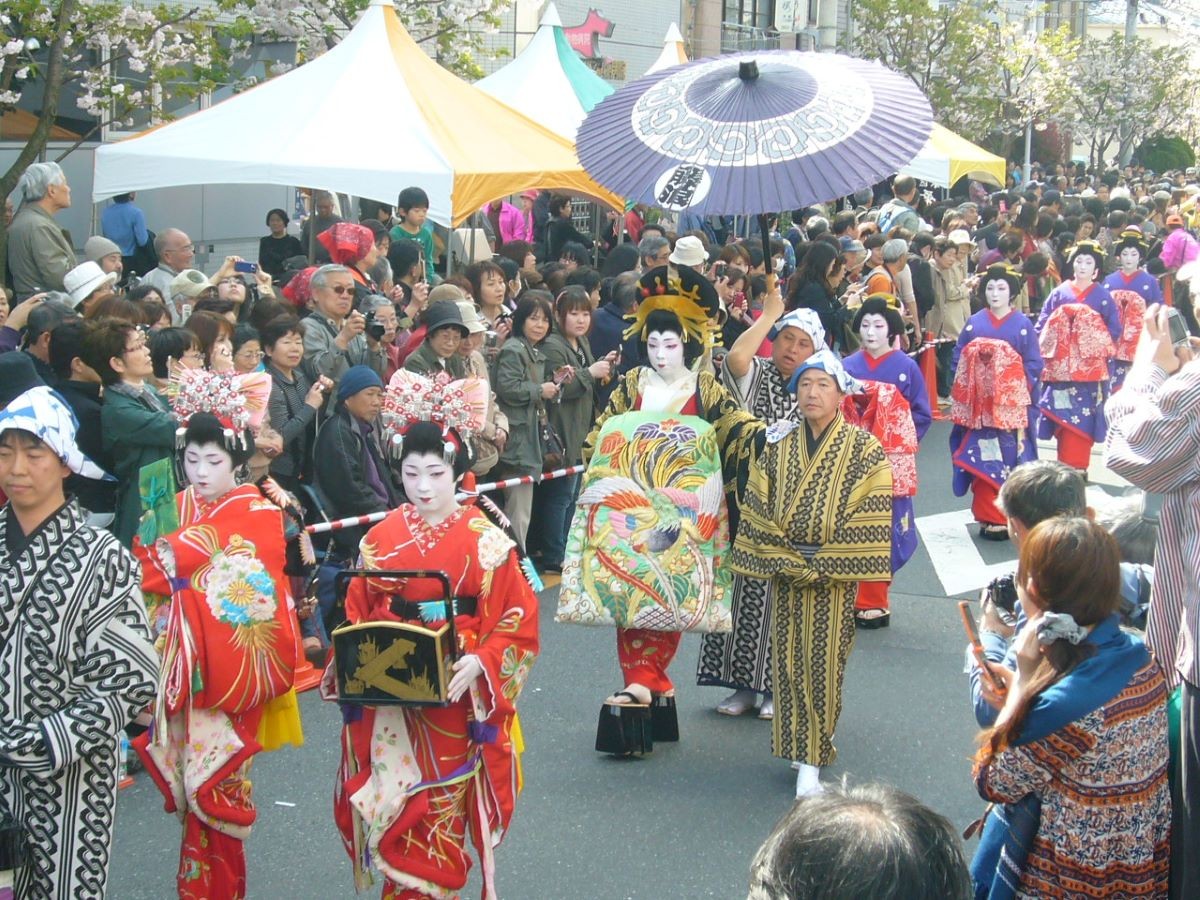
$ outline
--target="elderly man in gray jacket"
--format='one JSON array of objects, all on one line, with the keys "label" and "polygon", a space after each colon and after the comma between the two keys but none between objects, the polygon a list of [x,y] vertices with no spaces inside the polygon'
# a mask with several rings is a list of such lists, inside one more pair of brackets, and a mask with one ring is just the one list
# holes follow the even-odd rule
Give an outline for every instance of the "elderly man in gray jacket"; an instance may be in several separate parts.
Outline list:
[{"label": "elderly man in gray jacket", "polygon": [[18,301],[45,290],[64,291],[64,275],[77,265],[69,234],[54,221],[54,214],[71,206],[71,192],[65,175],[58,163],[32,163],[22,175],[15,190],[21,204],[8,231],[8,268],[12,275]]}]

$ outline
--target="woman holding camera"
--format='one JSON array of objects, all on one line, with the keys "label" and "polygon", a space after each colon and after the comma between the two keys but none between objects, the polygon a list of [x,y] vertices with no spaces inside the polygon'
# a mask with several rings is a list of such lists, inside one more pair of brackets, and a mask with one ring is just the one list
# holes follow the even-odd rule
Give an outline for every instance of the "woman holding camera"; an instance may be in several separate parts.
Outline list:
[{"label": "woman holding camera", "polygon": [[[1168,756],[1165,680],[1141,639],[1120,630],[1120,556],[1114,538],[1089,519],[1057,517],[1041,522],[1024,539],[1017,574],[1017,591],[1028,620],[1017,635],[1003,664],[989,667],[1004,692],[995,726],[984,733],[976,759],[975,780],[980,796],[993,803],[971,868],[977,896],[1015,891],[1018,896],[1166,897],[1169,865],[1171,805],[1167,776]],[[1016,804],[1027,814],[1025,838],[1008,820]]]}]

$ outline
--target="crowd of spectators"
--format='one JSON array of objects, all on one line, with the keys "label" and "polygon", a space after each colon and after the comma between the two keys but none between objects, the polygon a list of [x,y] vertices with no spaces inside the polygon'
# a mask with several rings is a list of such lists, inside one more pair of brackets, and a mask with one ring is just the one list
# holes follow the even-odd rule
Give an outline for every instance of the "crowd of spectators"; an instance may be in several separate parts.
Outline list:
[{"label": "crowd of spectators", "polygon": [[[625,318],[638,307],[638,273],[661,266],[691,267],[713,280],[724,308],[723,345],[729,348],[760,314],[770,271],[786,281],[787,307],[815,310],[832,349],[848,354],[858,344],[849,324],[864,296],[884,292],[898,299],[909,351],[938,338],[936,394],[948,404],[952,341],[982,304],[977,273],[997,261],[1019,267],[1022,287],[1013,307],[1033,316],[1065,275],[1069,249],[1085,238],[1111,250],[1124,230],[1137,226],[1150,244],[1148,268],[1198,335],[1187,282],[1199,257],[1200,179],[1193,169],[1160,179],[1133,168],[1095,172],[1048,166],[1027,183],[970,199],[936,200],[908,176],[895,177],[878,205],[870,192],[777,218],[768,247],[727,219],[655,222],[641,206],[607,218],[596,242],[575,224],[571,197],[542,191],[487,205],[481,217],[495,254],[451,275],[438,271],[446,237],[427,220],[429,199],[415,186],[356,223],[323,191],[296,236],[283,209],[269,210],[257,261],[228,256],[210,275],[197,268],[192,237],[168,223],[152,233],[131,194],[117,198],[100,217],[104,233],[87,239],[82,262],[53,217],[72,202],[66,176],[53,163],[36,163],[23,176],[7,245],[12,294],[0,293],[0,352],[61,393],[79,420],[79,447],[117,480],[101,484],[73,474],[67,484],[94,522],[130,545],[142,513],[139,472],[174,453],[177,424],[166,398],[173,372],[190,367],[270,376],[270,398],[251,470],[270,475],[309,506],[309,517],[344,518],[392,509],[403,493],[378,434],[384,387],[399,369],[434,378],[479,377],[491,386],[485,429],[474,439],[472,472],[489,480],[541,473],[555,433],[562,466],[580,464],[585,439],[620,375],[639,364],[637,346],[624,338]],[[989,605],[984,618],[989,665],[1007,694],[991,692],[973,668],[974,705],[985,737],[976,761],[980,792],[1011,822],[1034,795],[1043,826],[1020,847],[1019,877],[1055,881],[1073,866],[1098,868],[1116,856],[1156,884],[1167,868],[1170,804],[1166,788],[1165,697],[1181,681],[1190,791],[1199,779],[1196,641],[1178,637],[1194,625],[1198,602],[1195,497],[1200,429],[1195,367],[1165,351],[1160,322],[1116,409],[1109,449],[1113,467],[1144,488],[1166,495],[1162,523],[1178,540],[1153,560],[1170,566],[1169,598],[1150,604],[1153,660],[1122,637],[1120,547],[1087,517],[1081,486],[1060,473],[1040,474],[1072,497],[1044,515],[1020,514],[1023,479],[1010,479],[1001,498],[1020,551],[1020,604],[1015,622]],[[500,498],[516,534],[547,574],[561,569],[579,478],[509,487]],[[851,792],[811,811],[834,822],[901,815],[940,853],[937,873],[918,873],[954,897],[963,894],[962,857],[943,826],[900,797]],[[755,860],[755,897],[836,895],[781,887],[791,877],[817,886],[825,876],[779,856],[790,839],[815,848],[831,840],[797,808]],[[334,530],[317,578],[322,614],[304,625],[306,648],[323,651],[336,616],[333,576],[354,560],[363,528]],[[1134,841],[1113,790],[1112,758],[1136,751],[1145,778]],[[1189,896],[1195,896],[1196,799],[1176,803],[1176,839],[1194,842],[1174,857]],[[992,828],[975,862],[975,886],[996,876],[1016,852]],[[1104,718],[1137,687],[1162,701],[1112,727]],[[884,852],[889,839],[875,822],[853,852]],[[1066,796],[1050,763],[1087,781],[1088,790]],[[1068,860],[1055,828],[1088,833]],[[1041,747],[1074,728],[1069,760]],[[1046,641],[1046,613],[1073,626]],[[1108,797],[1104,821],[1089,815],[1092,795]],[[721,365],[720,347],[703,364]]]}]

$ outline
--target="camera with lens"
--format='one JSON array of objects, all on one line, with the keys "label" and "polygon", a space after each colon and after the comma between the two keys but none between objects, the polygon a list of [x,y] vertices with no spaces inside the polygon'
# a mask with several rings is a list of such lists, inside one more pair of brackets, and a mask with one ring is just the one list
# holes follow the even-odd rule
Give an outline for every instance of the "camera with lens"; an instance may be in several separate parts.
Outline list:
[{"label": "camera with lens", "polygon": [[988,597],[1007,624],[1010,617],[1015,617],[1015,605],[1018,598],[1015,583],[1015,578],[1013,574],[1007,574],[993,579],[988,586]]},{"label": "camera with lens", "polygon": [[375,314],[373,310],[365,315],[365,330],[370,336],[374,340],[378,342],[382,340],[386,331],[386,326],[375,321]]}]

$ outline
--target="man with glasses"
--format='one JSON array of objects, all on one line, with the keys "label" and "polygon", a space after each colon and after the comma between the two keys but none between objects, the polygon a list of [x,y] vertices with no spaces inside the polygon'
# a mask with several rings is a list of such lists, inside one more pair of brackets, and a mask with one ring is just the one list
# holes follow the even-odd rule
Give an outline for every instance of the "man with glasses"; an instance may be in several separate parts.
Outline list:
[{"label": "man with glasses", "polygon": [[171,295],[171,283],[181,272],[192,268],[195,255],[195,245],[184,231],[176,228],[168,228],[154,238],[154,249],[159,261],[158,266],[144,276],[140,284],[154,286],[167,301],[173,324],[181,324],[181,317]]},{"label": "man with glasses", "polygon": [[148,383],[153,374],[153,364],[145,333],[130,323],[113,319],[102,319],[92,324],[83,339],[80,354],[82,361],[98,375],[104,388],[104,400],[101,410],[104,450],[113,462],[112,473],[117,479],[117,504],[112,530],[124,546],[130,546],[142,513],[139,480],[141,468],[174,455],[177,421],[165,399]]},{"label": "man with glasses", "polygon": [[313,313],[307,320],[304,338],[305,358],[316,371],[336,383],[351,366],[365,365],[382,377],[387,367],[387,355],[380,343],[366,333],[366,318],[353,308],[356,282],[349,269],[343,265],[324,265],[313,274],[310,284],[313,301]]},{"label": "man with glasses", "polygon": [[671,244],[665,237],[652,233],[648,233],[643,236],[638,245],[638,249],[642,271],[647,272],[659,267],[667,265],[671,254]]}]

